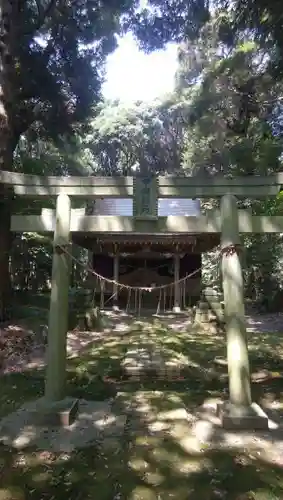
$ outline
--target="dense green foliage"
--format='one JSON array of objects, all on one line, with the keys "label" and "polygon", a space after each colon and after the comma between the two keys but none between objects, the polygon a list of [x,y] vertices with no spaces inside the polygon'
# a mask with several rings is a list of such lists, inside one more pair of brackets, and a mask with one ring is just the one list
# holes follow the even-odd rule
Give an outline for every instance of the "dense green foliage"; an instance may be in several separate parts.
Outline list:
[{"label": "dense green foliage", "polygon": [[[91,0],[69,2],[65,1],[47,0],[32,1],[27,0],[19,2],[3,2],[2,22],[7,35],[3,37],[9,59],[2,54],[5,71],[5,78],[10,80],[6,95],[13,100],[13,106],[11,110],[5,98],[5,110],[11,117],[14,141],[13,146],[17,144],[19,136],[28,130],[31,135],[39,131],[57,141],[62,134],[72,131],[72,127],[78,125],[89,113],[92,105],[101,98],[100,87],[103,76],[104,57],[116,47],[116,35],[120,30],[120,17],[128,11],[131,2],[124,0],[117,2],[95,2]],[[5,7],[9,19],[5,21]]]},{"label": "dense green foliage", "polygon": [[[220,173],[228,176],[261,174],[266,175],[281,170],[282,142],[282,51],[281,28],[283,7],[280,2],[267,3],[263,0],[239,0],[227,7],[226,0],[218,2],[210,12],[208,2],[173,0],[164,2],[152,0],[141,9],[135,1],[103,2],[98,5],[90,0],[81,2],[24,2],[20,13],[13,11],[11,29],[18,29],[16,43],[10,44],[9,51],[15,55],[13,69],[8,73],[15,104],[13,108],[14,120],[18,128],[13,131],[15,151],[14,168],[27,173],[125,175],[141,172],[148,172],[192,175],[205,172],[209,175]],[[115,33],[131,29],[145,50],[159,48],[169,41],[177,41],[179,45],[179,65],[174,92],[162,100],[150,104],[138,102],[129,107],[117,102],[103,102],[100,92],[105,57],[115,46]],[[246,253],[245,257],[247,294],[262,303],[268,294],[272,303],[281,285],[280,260],[282,253],[281,236],[256,236],[245,239]],[[281,213],[282,201],[280,197],[276,200],[247,200],[243,203],[257,213]],[[38,203],[28,207],[18,204],[17,211],[38,210]],[[213,200],[204,200],[203,208],[211,206]],[[50,268],[50,254],[41,252],[48,259]],[[35,245],[33,240],[23,245]]]},{"label": "dense green foliage", "polygon": [[[46,151],[52,151],[51,141],[62,149],[66,147],[66,142],[82,131],[82,127],[93,105],[101,99],[100,88],[103,77],[105,56],[116,47],[116,36],[121,30],[121,20],[125,21],[132,13],[134,2],[127,0],[116,2],[86,0],[82,1],[52,0],[0,0],[0,170],[13,170],[13,158],[23,135],[29,145],[36,141],[43,140],[47,141]],[[9,206],[6,202],[2,216],[5,220],[1,227],[0,272],[2,277],[0,287],[0,319],[9,316],[10,290],[9,261],[10,246],[9,227]],[[38,159],[33,152],[31,159],[28,163],[32,171],[38,168]],[[27,162],[22,158],[18,163],[27,171]],[[69,157],[68,165],[77,168]],[[51,163],[48,159],[44,166]]]}]

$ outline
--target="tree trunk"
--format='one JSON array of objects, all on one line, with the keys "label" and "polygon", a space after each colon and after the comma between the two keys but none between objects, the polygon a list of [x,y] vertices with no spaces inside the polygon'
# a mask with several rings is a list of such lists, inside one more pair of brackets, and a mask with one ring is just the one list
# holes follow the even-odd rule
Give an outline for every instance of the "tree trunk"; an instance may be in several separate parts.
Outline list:
[{"label": "tree trunk", "polygon": [[[0,240],[0,322],[5,321],[11,317],[11,296],[12,286],[11,288],[10,262],[12,238],[12,235],[10,231],[11,213],[13,194],[13,189],[3,185],[0,188]],[[3,134],[0,128],[0,170],[13,170],[13,151],[10,140],[5,133]]]},{"label": "tree trunk", "polygon": [[[15,36],[15,23],[13,23],[13,5],[16,5],[10,0],[0,0],[0,170],[12,170],[13,164],[13,120],[15,104],[14,68],[13,57],[13,45],[16,41]],[[1,191],[0,215],[1,219],[0,232],[0,321],[5,320],[10,315],[11,303],[10,297],[11,293],[11,282],[9,268],[10,251],[11,247],[10,222],[11,207],[10,200],[9,191],[3,185]]]},{"label": "tree trunk", "polygon": [[12,241],[10,229],[10,215],[11,211],[10,209],[11,205],[9,199],[2,198],[0,206],[0,218],[1,222],[0,227],[0,277],[1,275],[0,284],[0,321],[5,321],[11,317],[11,279],[9,265],[11,249],[11,241]]}]

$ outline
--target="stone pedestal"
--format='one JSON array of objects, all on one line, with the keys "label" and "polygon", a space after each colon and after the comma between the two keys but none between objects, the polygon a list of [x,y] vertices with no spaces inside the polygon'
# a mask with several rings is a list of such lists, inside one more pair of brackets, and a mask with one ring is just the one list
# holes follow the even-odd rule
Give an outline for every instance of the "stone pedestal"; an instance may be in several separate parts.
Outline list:
[{"label": "stone pedestal", "polygon": [[224,314],[222,296],[216,290],[209,288],[203,290],[200,301],[196,309],[195,322],[200,323],[206,323],[214,321],[221,324],[224,320]]},{"label": "stone pedestal", "polygon": [[181,309],[180,306],[174,306],[173,309],[173,313],[177,314],[181,313]]},{"label": "stone pedestal", "polygon": [[217,406],[217,413],[221,421],[222,425],[225,430],[268,430],[268,417],[259,406],[255,403],[253,403],[249,406],[240,406],[234,405],[228,401]]},{"label": "stone pedestal", "polygon": [[209,321],[209,308],[207,303],[205,302],[200,301],[196,307],[195,315],[194,320],[195,323],[208,323]]},{"label": "stone pedestal", "polygon": [[37,425],[41,426],[60,427],[67,427],[71,425],[76,419],[78,413],[79,403],[78,399],[70,398],[65,397],[65,399],[51,403],[42,399],[37,406],[34,411],[34,419]]}]

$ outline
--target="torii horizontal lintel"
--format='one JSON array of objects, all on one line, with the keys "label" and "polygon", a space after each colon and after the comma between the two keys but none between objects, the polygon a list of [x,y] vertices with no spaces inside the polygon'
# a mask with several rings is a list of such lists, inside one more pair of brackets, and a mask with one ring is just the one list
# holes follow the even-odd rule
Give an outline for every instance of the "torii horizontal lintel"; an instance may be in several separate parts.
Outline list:
[{"label": "torii horizontal lintel", "polygon": [[[168,216],[152,218],[137,218],[129,216],[93,216],[85,215],[81,209],[72,209],[71,214],[71,232],[92,234],[103,233],[126,234],[130,233],[137,234],[183,234],[220,233],[221,229],[221,220],[219,211],[212,210],[203,215],[197,217],[191,216]],[[262,215],[254,216],[249,211],[239,210],[239,229],[240,233],[283,233],[283,216],[266,216]],[[43,210],[41,215],[13,215],[11,219],[11,232],[27,232],[52,233],[55,228],[55,210]]]},{"label": "torii horizontal lintel", "polygon": [[[79,198],[120,197],[130,197],[134,196],[133,177],[113,176],[114,177],[78,176],[61,177],[51,176],[39,176],[3,171],[0,174],[0,184],[10,187],[16,196],[38,198],[45,197],[53,197],[63,193]],[[266,176],[247,176],[228,178],[221,176],[167,177],[158,177],[157,188],[158,198],[169,198],[173,197],[186,198],[197,198],[218,197],[229,193],[241,197],[255,197],[276,196],[283,185],[283,172]]]}]

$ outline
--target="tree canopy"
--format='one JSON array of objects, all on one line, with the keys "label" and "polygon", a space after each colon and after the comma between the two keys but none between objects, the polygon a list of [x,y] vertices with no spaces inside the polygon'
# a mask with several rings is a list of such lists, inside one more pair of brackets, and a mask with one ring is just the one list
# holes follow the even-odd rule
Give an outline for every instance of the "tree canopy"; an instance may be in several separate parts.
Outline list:
[{"label": "tree canopy", "polygon": [[[267,175],[282,168],[282,67],[281,12],[283,8],[279,2],[268,4],[263,0],[238,0],[232,3],[221,0],[212,6],[205,0],[150,0],[142,6],[134,0],[114,2],[84,0],[68,2],[64,0],[30,0],[11,2],[2,0],[0,69],[2,96],[0,139],[0,167],[31,173],[71,175],[75,174],[126,175],[141,172],[165,173],[186,175],[205,171],[209,176],[219,172],[227,176],[262,174]],[[179,64],[174,92],[163,99],[149,104],[140,102],[127,106],[120,102],[104,102],[101,92],[106,56],[116,47],[117,35],[131,30],[143,49],[149,51],[163,47],[168,42],[177,42],[179,46]],[[278,259],[282,252],[280,237],[246,239],[248,251],[246,261],[250,272],[253,266],[267,266],[266,276],[278,275]],[[282,198],[275,200],[245,200],[256,213],[271,213],[282,209]],[[17,210],[38,210],[38,203],[28,207],[17,204]]]},{"label": "tree canopy", "polygon": [[70,2],[59,0],[24,0],[14,2],[4,1],[0,18],[2,37],[2,48],[0,53],[3,67],[2,76],[3,124],[8,121],[11,149],[15,148],[21,135],[32,127],[34,132],[40,132],[56,141],[64,133],[69,132],[85,119],[94,103],[101,99],[100,87],[103,76],[105,56],[116,47],[116,36],[121,30],[120,18],[130,12],[131,2],[124,0],[117,2],[95,2],[91,0]]}]

